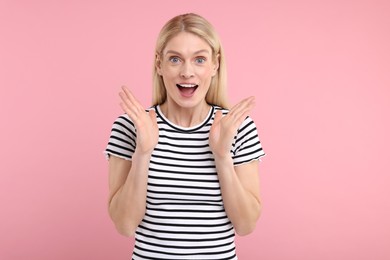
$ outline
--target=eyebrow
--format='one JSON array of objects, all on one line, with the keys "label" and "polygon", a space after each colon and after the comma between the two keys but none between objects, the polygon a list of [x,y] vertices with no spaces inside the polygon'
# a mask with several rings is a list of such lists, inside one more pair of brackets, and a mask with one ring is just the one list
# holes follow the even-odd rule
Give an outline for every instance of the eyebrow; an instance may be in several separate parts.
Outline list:
[{"label": "eyebrow", "polygon": [[[199,50],[193,53],[195,55],[197,55],[203,52],[206,52],[207,54],[211,53],[209,51],[205,49],[200,49],[202,50]],[[167,54],[172,53],[170,54],[181,55],[181,53],[173,50],[169,50],[165,53]]]}]

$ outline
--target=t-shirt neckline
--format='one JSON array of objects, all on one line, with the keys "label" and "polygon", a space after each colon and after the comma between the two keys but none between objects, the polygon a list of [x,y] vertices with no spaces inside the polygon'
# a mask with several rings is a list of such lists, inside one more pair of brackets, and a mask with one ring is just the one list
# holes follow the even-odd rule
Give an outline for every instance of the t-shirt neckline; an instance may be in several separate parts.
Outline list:
[{"label": "t-shirt neckline", "polygon": [[160,106],[161,105],[157,105],[156,104],[155,109],[157,113],[165,123],[166,123],[171,127],[177,130],[186,132],[190,132],[195,131],[201,128],[207,124],[210,120],[212,117],[214,110],[214,106],[210,104],[210,108],[208,113],[204,120],[199,124],[191,127],[183,127],[176,124],[172,122],[167,118],[165,116],[162,112]]}]

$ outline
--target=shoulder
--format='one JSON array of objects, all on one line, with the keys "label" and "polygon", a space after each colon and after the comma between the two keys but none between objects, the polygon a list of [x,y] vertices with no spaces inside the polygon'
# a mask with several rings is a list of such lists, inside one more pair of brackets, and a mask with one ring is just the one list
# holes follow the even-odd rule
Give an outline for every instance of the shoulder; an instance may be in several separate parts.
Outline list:
[{"label": "shoulder", "polygon": [[147,112],[148,112],[152,110],[155,111],[157,110],[157,106],[158,106],[160,105],[157,105],[149,107],[148,108],[144,110]]},{"label": "shoulder", "polygon": [[113,129],[115,126],[122,127],[130,129],[134,129],[134,124],[127,114],[121,114],[123,115],[119,115],[115,120],[113,124]]},{"label": "shoulder", "polygon": [[[134,127],[134,124],[131,118],[125,113],[120,115],[115,119],[114,124],[118,124],[128,126]],[[156,111],[156,107],[154,106],[153,106],[146,109],[145,108],[145,112],[150,113],[148,112],[152,110]]]},{"label": "shoulder", "polygon": [[[250,128],[256,128],[256,126],[254,120],[249,116],[248,115],[240,126],[238,130],[244,130],[244,129],[249,127]],[[217,111],[222,111],[223,116],[227,115],[230,111],[229,109],[221,107],[216,105],[212,105],[214,109],[214,116]]]},{"label": "shoulder", "polygon": [[238,130],[238,133],[243,132],[243,131],[246,132],[257,128],[255,123],[253,119],[249,116],[248,115],[240,126]]},{"label": "shoulder", "polygon": [[213,115],[214,113],[214,116],[217,111],[221,111],[224,117],[226,115],[229,113],[229,109],[225,108],[215,105],[211,105],[213,108]]}]

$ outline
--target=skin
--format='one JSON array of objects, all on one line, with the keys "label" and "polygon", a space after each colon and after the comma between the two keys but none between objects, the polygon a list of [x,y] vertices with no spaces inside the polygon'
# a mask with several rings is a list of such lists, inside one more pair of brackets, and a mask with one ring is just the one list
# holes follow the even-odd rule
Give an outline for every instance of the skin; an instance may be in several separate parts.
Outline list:
[{"label": "skin", "polygon": [[[216,73],[219,65],[212,53],[210,46],[202,39],[190,33],[182,32],[169,41],[164,49],[157,67],[157,71],[163,78],[167,93],[167,100],[161,105],[161,109],[164,114],[171,122],[184,127],[194,126],[202,122],[208,113],[210,106],[206,103],[205,98],[212,78]],[[137,130],[137,146],[131,162],[111,155],[109,162],[109,213],[119,233],[125,236],[133,236],[137,227],[143,219],[146,208],[146,195],[149,163],[152,152],[158,141],[158,128],[154,110],[147,113],[131,92],[124,86],[120,94],[122,110],[127,113],[134,123]],[[222,194],[225,210],[238,235],[246,235],[252,232],[260,215],[261,207],[259,192],[258,165],[257,161],[237,166],[234,166],[230,153],[230,145],[239,127],[254,106],[254,98],[250,97],[243,100],[231,108],[229,113],[224,118],[219,110],[216,114],[214,122],[210,130],[209,144],[214,157]],[[198,87],[192,96],[183,96],[176,85],[181,83],[196,83]]]}]

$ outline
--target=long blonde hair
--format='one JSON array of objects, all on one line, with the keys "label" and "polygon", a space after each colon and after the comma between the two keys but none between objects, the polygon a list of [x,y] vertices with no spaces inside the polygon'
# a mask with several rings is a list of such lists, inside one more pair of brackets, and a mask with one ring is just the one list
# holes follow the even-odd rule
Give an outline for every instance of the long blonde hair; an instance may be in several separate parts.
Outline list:
[{"label": "long blonde hair", "polygon": [[180,32],[186,32],[191,33],[203,39],[210,45],[214,59],[218,59],[219,65],[216,75],[212,78],[209,90],[206,95],[206,102],[212,104],[227,108],[229,107],[227,95],[227,73],[224,53],[218,36],[212,25],[204,18],[196,14],[188,13],[189,14],[178,15],[167,22],[161,30],[158,37],[155,50],[155,57],[153,69],[153,93],[152,102],[154,106],[166,102],[167,96],[162,76],[159,75],[156,67],[160,61],[158,57],[161,55],[168,42]]}]

